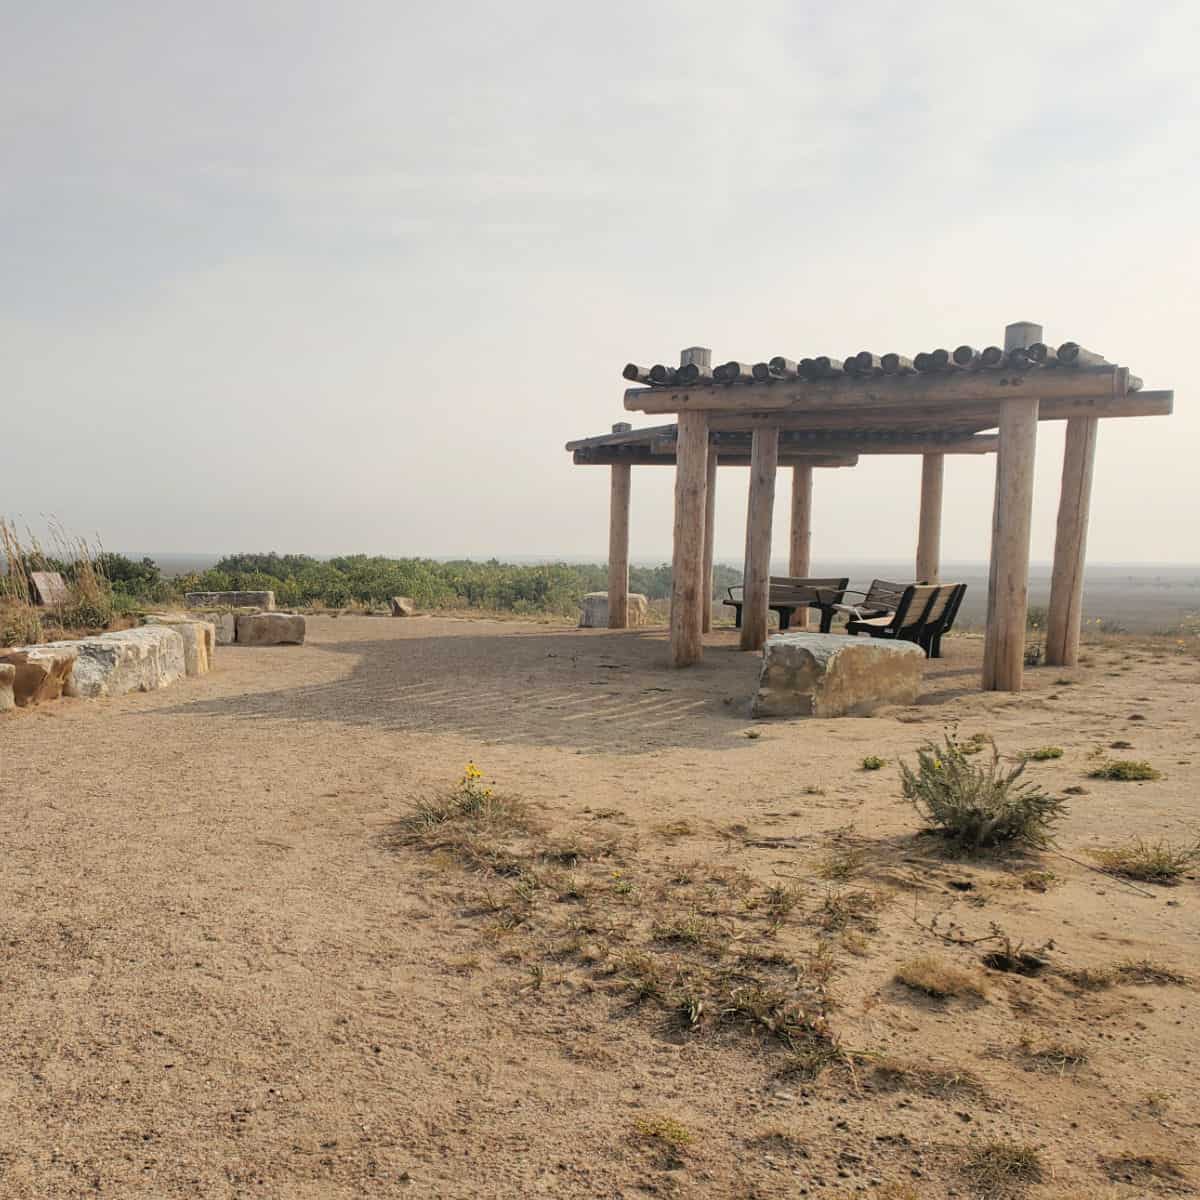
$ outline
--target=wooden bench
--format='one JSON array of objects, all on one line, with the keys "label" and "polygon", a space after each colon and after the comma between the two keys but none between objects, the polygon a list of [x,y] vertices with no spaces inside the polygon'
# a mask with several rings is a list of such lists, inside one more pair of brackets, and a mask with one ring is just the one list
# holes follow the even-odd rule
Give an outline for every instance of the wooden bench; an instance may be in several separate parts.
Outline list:
[{"label": "wooden bench", "polygon": [[[778,614],[780,631],[789,629],[792,616],[796,610],[810,607],[824,609],[839,603],[848,586],[849,578],[817,578],[769,577],[768,608]],[[741,584],[728,589],[728,597],[723,603],[735,609],[735,623],[737,628],[741,628],[743,600],[743,589]]]},{"label": "wooden bench", "polygon": [[866,632],[869,636],[914,642],[923,649],[928,657],[940,657],[940,640],[952,624],[966,590],[966,584],[950,583],[946,584],[911,584],[905,588],[894,611],[879,615],[850,615],[845,632],[853,637]]},{"label": "wooden bench", "polygon": [[[825,633],[830,632],[833,619],[839,611],[849,616],[881,616],[895,611],[910,584],[874,579],[866,592],[843,588],[843,595],[831,602],[820,604],[822,613],[820,629]],[[847,595],[863,597],[859,601],[844,603],[842,598]]]}]

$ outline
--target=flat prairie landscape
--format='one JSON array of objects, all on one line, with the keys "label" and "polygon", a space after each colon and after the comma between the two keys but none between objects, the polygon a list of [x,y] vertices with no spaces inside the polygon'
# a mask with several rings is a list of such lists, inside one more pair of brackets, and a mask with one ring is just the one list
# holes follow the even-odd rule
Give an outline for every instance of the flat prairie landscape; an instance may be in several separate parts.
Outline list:
[{"label": "flat prairie landscape", "polygon": [[[221,648],[214,673],[156,693],[52,704],[0,716],[0,1197],[164,1198],[555,1197],[1123,1197],[1188,1196],[1200,1185],[1196,1138],[1200,1109],[1200,934],[1194,869],[1168,885],[1101,872],[1102,852],[1194,845],[1200,832],[1200,661],[1192,641],[1111,636],[1089,643],[1078,669],[1033,668],[1021,696],[977,692],[982,641],[959,636],[927,670],[920,702],[863,719],[751,722],[748,713],[759,661],[716,632],[699,668],[671,672],[662,630],[610,633],[537,622],[311,617],[304,647]],[[948,731],[983,755],[1062,749],[1025,772],[1070,804],[1053,849],[965,855],[929,833],[901,793],[899,766]],[[1162,777],[1143,782],[1092,778],[1111,759],[1147,761]]]}]

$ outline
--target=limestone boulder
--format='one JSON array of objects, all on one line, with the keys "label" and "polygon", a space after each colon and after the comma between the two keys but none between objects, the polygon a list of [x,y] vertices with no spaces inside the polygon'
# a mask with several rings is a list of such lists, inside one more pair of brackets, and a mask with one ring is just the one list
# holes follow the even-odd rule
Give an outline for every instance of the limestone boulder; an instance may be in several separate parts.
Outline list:
[{"label": "limestone boulder", "polygon": [[69,687],[78,656],[78,643],[60,642],[5,649],[0,649],[0,665],[7,665],[13,668],[12,689],[15,705],[24,707],[59,698],[65,693],[71,694]]},{"label": "limestone boulder", "polygon": [[239,645],[263,646],[289,644],[303,644],[307,625],[303,616],[285,613],[264,612],[252,614],[238,614],[236,624],[236,640]]},{"label": "limestone boulder", "polygon": [[390,599],[391,609],[391,615],[394,617],[411,617],[416,615],[417,611],[416,604],[411,598],[400,596],[395,596]]},{"label": "limestone boulder", "polygon": [[183,637],[174,629],[166,626],[147,626],[104,634],[77,642],[78,658],[66,691],[66,695],[87,698],[95,698],[156,690],[168,686],[186,673],[186,664]]},{"label": "limestone boulder", "polygon": [[213,622],[172,614],[153,614],[145,618],[146,625],[160,625],[174,629],[183,640],[185,668],[187,676],[197,676],[206,674],[213,669],[217,642],[216,626]]},{"label": "limestone boulder", "polygon": [[214,626],[216,646],[233,645],[236,640],[236,624],[237,614],[230,611],[198,611],[188,613],[189,620],[206,622]]},{"label": "limestone boulder", "polygon": [[825,634],[796,632],[773,635],[766,642],[758,687],[752,709],[754,717],[834,717],[850,715],[867,715],[884,704],[912,704],[920,693],[925,653],[913,643]]},{"label": "limestone boulder", "polygon": [[0,664],[0,713],[8,711],[15,707],[15,698],[14,687],[16,672],[16,668],[10,664]]},{"label": "limestone boulder", "polygon": [[261,609],[269,611],[275,609],[275,596],[272,590],[262,591],[229,591],[191,592],[185,593],[185,602],[188,608],[248,608]]},{"label": "limestone boulder", "polygon": [[[582,598],[579,628],[608,628],[608,592],[595,592],[586,594]],[[630,626],[640,626],[646,623],[648,611],[648,601],[644,594],[630,593],[628,597],[628,620]]]}]

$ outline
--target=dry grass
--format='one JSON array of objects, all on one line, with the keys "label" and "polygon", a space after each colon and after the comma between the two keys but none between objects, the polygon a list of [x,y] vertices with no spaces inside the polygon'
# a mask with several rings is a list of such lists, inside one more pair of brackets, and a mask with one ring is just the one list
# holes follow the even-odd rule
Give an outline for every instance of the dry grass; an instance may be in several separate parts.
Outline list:
[{"label": "dry grass", "polygon": [[1006,1141],[992,1141],[972,1150],[963,1163],[961,1170],[981,1197],[1003,1197],[1018,1194],[1030,1185],[1043,1182],[1044,1171],[1038,1151],[1034,1147]]},{"label": "dry grass", "polygon": [[1068,973],[1068,979],[1083,990],[1101,990],[1122,984],[1145,986],[1189,985],[1192,981],[1190,977],[1167,966],[1147,959],[1126,961],[1102,967],[1082,968]]},{"label": "dry grass", "polygon": [[1113,1156],[1102,1156],[1101,1163],[1111,1180],[1142,1185],[1154,1182],[1177,1184],[1187,1181],[1187,1176],[1181,1161],[1166,1156],[1129,1152]]},{"label": "dry grass", "polygon": [[1089,1056],[1085,1047],[1053,1041],[1037,1043],[1028,1038],[1022,1038],[1018,1044],[1015,1053],[1022,1062],[1026,1069],[1048,1073],[1062,1074],[1086,1064]]},{"label": "dry grass", "polygon": [[978,1077],[968,1069],[949,1069],[884,1057],[872,1060],[871,1079],[877,1086],[890,1091],[904,1091],[936,1099],[959,1097],[981,1099],[986,1096],[986,1090]]},{"label": "dry grass", "polygon": [[633,1124],[633,1135],[636,1140],[660,1143],[675,1150],[683,1149],[694,1143],[695,1138],[691,1131],[679,1121],[662,1114],[651,1114],[646,1116],[636,1118]]},{"label": "dry grass", "polygon": [[1155,842],[1147,842],[1139,838],[1120,846],[1090,851],[1091,855],[1105,869],[1115,874],[1137,880],[1171,886],[1176,885],[1187,872],[1200,864],[1200,841],[1182,845],[1172,845],[1162,838]]},{"label": "dry grass", "polygon": [[945,960],[932,956],[925,956],[903,964],[896,972],[896,981],[936,999],[943,999],[955,997],[972,997],[983,1000],[987,994],[986,984],[976,974],[963,969]]}]

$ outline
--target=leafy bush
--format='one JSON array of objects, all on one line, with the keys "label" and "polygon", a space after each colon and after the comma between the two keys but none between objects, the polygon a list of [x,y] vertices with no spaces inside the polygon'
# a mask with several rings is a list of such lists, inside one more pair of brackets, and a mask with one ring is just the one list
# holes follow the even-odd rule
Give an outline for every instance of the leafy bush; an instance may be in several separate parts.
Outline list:
[{"label": "leafy bush", "polygon": [[1157,780],[1161,778],[1161,773],[1144,760],[1106,760],[1089,772],[1089,778],[1117,781],[1140,781]]},{"label": "leafy bush", "polygon": [[970,849],[1005,843],[1023,843],[1038,847],[1048,844],[1053,825],[1066,813],[1066,802],[1045,792],[1037,783],[1020,780],[1027,764],[1022,760],[1009,769],[1001,765],[1000,755],[993,744],[991,758],[974,763],[951,733],[945,736],[943,745],[927,743],[917,751],[917,769],[901,764],[902,794],[928,823]]},{"label": "leafy bush", "polygon": [[861,762],[862,769],[865,771],[876,771],[882,769],[886,764],[886,760],[876,755],[868,755],[863,758]]},{"label": "leafy bush", "polygon": [[1020,758],[1035,761],[1045,761],[1063,758],[1064,753],[1063,748],[1056,746],[1043,746],[1021,751]]}]

